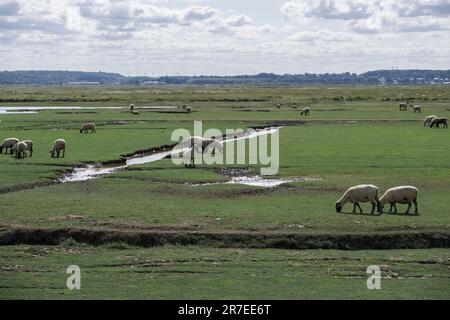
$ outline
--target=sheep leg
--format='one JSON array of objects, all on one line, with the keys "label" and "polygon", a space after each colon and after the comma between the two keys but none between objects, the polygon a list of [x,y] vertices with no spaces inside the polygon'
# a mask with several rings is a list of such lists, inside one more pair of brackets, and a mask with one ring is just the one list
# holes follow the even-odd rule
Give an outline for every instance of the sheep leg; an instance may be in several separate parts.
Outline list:
[{"label": "sheep leg", "polygon": [[361,214],[363,213],[363,211],[358,202],[356,203],[359,209]]},{"label": "sheep leg", "polygon": [[418,212],[418,208],[417,199],[414,199],[413,201],[415,208],[415,214],[418,215],[419,213]]},{"label": "sheep leg", "polygon": [[394,204],[393,203],[389,204],[391,205],[390,208],[389,213],[391,214],[394,207]]},{"label": "sheep leg", "polygon": [[353,209],[352,213],[356,213],[356,203],[353,203]]},{"label": "sheep leg", "polygon": [[410,209],[411,209],[412,204],[410,201],[408,204],[408,207],[406,211],[405,210],[405,214],[409,214]]},{"label": "sheep leg", "polygon": [[375,202],[371,202],[372,206],[371,214],[374,214],[375,210],[375,206],[376,206]]},{"label": "sheep leg", "polygon": [[397,210],[396,203],[393,203],[394,211],[395,214],[397,214]]},{"label": "sheep leg", "polygon": [[64,159],[65,155],[65,149],[61,150],[63,151],[63,156],[62,156]]}]

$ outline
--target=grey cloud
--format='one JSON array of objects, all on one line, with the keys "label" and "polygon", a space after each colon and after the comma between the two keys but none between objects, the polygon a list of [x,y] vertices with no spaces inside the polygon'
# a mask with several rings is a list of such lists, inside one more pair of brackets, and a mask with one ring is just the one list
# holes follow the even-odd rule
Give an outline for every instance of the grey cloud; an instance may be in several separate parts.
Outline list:
[{"label": "grey cloud", "polygon": [[5,3],[0,3],[0,16],[13,16],[17,14],[20,10],[20,6],[18,2],[14,1],[9,1]]}]

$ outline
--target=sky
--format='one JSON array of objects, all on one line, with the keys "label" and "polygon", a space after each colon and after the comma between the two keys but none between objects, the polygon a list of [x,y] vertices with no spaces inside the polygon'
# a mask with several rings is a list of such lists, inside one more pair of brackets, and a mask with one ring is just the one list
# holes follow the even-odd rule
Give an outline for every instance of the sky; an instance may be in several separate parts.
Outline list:
[{"label": "sky", "polygon": [[307,73],[362,72],[379,69],[450,69],[450,0],[0,0],[0,70],[71,70],[117,72],[126,75],[160,76],[165,75],[219,75],[254,74],[262,72],[285,73]]}]

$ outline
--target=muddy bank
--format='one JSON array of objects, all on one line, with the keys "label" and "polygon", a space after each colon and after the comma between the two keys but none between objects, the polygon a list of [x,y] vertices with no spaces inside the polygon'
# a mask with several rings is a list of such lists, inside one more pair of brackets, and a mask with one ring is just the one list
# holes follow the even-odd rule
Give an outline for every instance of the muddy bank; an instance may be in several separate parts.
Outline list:
[{"label": "muddy bank", "polygon": [[[331,120],[310,120],[307,119],[303,120],[276,120],[270,122],[270,126],[280,127],[293,126],[305,125],[310,124],[343,124],[374,123],[421,123],[423,120],[413,120],[391,119],[372,119],[374,120],[368,119],[353,119]],[[260,129],[268,127],[266,126],[259,126],[253,128]]]},{"label": "muddy bank", "polygon": [[191,245],[227,248],[267,248],[290,249],[329,249],[352,250],[393,249],[450,248],[450,232],[389,232],[373,234],[356,233],[352,234],[300,234],[290,233],[234,231],[226,232],[200,232],[180,230],[166,231],[158,231],[122,230],[68,228],[54,229],[15,227],[4,226],[0,228],[0,245],[17,245],[21,244],[38,245],[57,245],[70,238],[78,242],[93,245],[101,245],[119,242],[134,246],[149,247],[168,245]]}]

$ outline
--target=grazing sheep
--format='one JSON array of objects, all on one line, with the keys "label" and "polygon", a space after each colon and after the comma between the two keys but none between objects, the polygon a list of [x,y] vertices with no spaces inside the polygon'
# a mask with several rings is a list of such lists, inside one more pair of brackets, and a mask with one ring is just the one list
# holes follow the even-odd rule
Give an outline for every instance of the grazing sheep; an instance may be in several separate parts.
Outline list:
[{"label": "grazing sheep", "polygon": [[436,126],[436,128],[439,128],[440,124],[444,124],[443,125],[444,128],[448,128],[448,124],[447,123],[448,119],[445,117],[437,117],[433,119],[432,119],[430,124],[430,128],[433,128],[431,127]]},{"label": "grazing sheep", "polygon": [[397,213],[396,203],[405,204],[409,204],[405,214],[408,214],[411,207],[414,202],[415,210],[415,214],[418,214],[418,210],[417,199],[418,189],[412,186],[400,186],[398,187],[392,188],[386,191],[380,200],[380,209],[382,213],[384,207],[388,202],[391,206],[389,212],[391,214],[394,207],[394,213]]},{"label": "grazing sheep", "polygon": [[191,113],[192,112],[192,108],[188,106],[185,108],[185,110],[187,113]]},{"label": "grazing sheep", "polygon": [[406,111],[408,107],[409,103],[410,102],[402,102],[404,103],[400,103],[399,106],[400,111]]},{"label": "grazing sheep", "polygon": [[14,147],[14,153],[16,154],[16,158],[19,159],[24,158],[28,155],[26,155],[26,151],[28,150],[28,145],[24,142],[18,142]]},{"label": "grazing sheep", "polygon": [[297,104],[293,104],[292,109],[297,109]]},{"label": "grazing sheep", "polygon": [[437,118],[437,116],[435,115],[429,115],[431,116],[427,116],[424,121],[423,124],[425,126],[430,125],[432,120],[435,118]]},{"label": "grazing sheep", "polygon": [[207,152],[212,149],[214,149],[211,154],[215,154],[216,150],[217,149],[221,154],[223,151],[224,147],[222,142],[218,140],[213,137],[209,138],[205,138],[198,136],[193,136],[186,139],[182,142],[181,147],[186,147],[191,148],[195,145],[197,145],[201,147],[203,152],[204,150],[208,151]]},{"label": "grazing sheep", "polygon": [[421,113],[421,106],[413,106],[413,109],[414,113]]},{"label": "grazing sheep", "polygon": [[301,112],[300,114],[302,115],[309,116],[310,110],[310,108],[309,107],[305,107]]},{"label": "grazing sheep", "polygon": [[185,109],[189,106],[185,104],[184,105],[183,104],[181,108],[184,110],[187,110]]},{"label": "grazing sheep", "polygon": [[55,141],[53,146],[51,150],[50,151],[52,159],[54,156],[55,158],[55,153],[58,158],[60,157],[60,153],[62,150],[63,154],[62,156],[64,159],[65,155],[66,141],[62,139],[59,139]]},{"label": "grazing sheep", "polygon": [[8,148],[10,152],[11,150],[19,141],[17,138],[7,138],[9,139],[5,139],[0,146],[0,153],[4,152],[3,151],[3,149],[5,149],[5,153],[8,153]]},{"label": "grazing sheep", "polygon": [[375,208],[377,205],[379,213],[381,210],[379,203],[380,203],[378,197],[379,191],[378,187],[368,184],[370,185],[359,185],[349,188],[343,195],[336,203],[336,210],[339,214],[346,203],[350,202],[353,203],[353,213],[357,212],[355,211],[357,206],[362,214],[363,212],[358,202],[371,202],[372,206],[371,214],[375,213]]},{"label": "grazing sheep", "polygon": [[[30,153],[30,157],[32,157],[33,153],[33,141],[29,140],[24,140],[26,141],[21,141],[27,145],[27,149],[29,152]],[[17,144],[11,149],[10,154],[18,153],[16,151],[16,148]]]},{"label": "grazing sheep", "polygon": [[81,129],[80,128],[80,133],[84,133],[82,132],[88,133],[88,130],[91,130],[91,133],[96,133],[96,125],[93,123],[86,123],[86,125],[85,123]]}]

